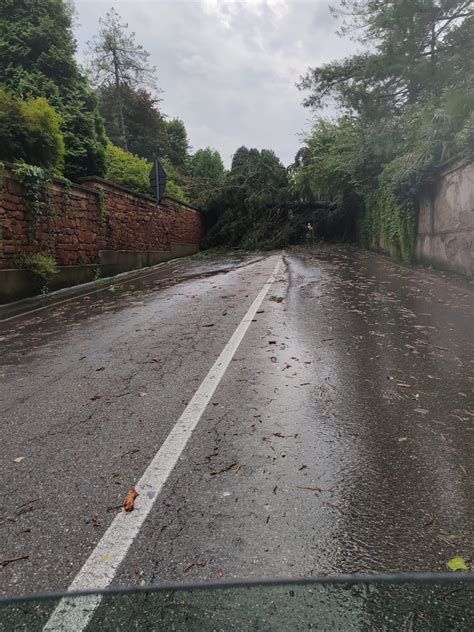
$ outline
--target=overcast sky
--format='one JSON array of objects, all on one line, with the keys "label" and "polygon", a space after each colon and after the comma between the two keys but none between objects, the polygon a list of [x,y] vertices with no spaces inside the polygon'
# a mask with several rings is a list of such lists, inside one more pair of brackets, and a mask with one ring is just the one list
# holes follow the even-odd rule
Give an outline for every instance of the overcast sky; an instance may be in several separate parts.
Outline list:
[{"label": "overcast sky", "polygon": [[298,135],[312,117],[311,112],[301,106],[303,95],[294,84],[309,66],[315,66],[349,54],[354,46],[334,33],[338,25],[329,12],[329,3],[324,0],[243,0],[239,1],[215,0],[75,0],[78,17],[75,31],[81,60],[88,40],[98,31],[98,19],[113,5],[136,34],[136,39],[151,55],[151,63],[158,68],[158,84],[163,91],[162,109],[169,117],[180,117],[185,123],[193,149],[209,146],[219,150],[227,166],[235,150],[240,146],[274,149],[285,164],[291,163],[299,146]]}]

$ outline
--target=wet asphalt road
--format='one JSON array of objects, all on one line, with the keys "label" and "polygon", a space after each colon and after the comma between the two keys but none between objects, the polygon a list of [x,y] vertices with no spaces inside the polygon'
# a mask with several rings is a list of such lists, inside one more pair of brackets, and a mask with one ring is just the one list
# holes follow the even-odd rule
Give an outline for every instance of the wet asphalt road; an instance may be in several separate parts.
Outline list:
[{"label": "wet asphalt road", "polygon": [[474,554],[473,446],[474,442],[473,289],[468,282],[452,275],[402,267],[370,253],[329,248],[315,253],[304,251],[273,255],[171,263],[144,277],[0,324],[1,486],[1,560],[29,556],[0,568],[0,590],[7,595],[67,588],[109,525],[129,488],[139,479],[281,257],[284,263],[183,454],[114,579],[114,586],[164,581],[408,570],[446,570],[446,561],[457,554],[469,560]]}]

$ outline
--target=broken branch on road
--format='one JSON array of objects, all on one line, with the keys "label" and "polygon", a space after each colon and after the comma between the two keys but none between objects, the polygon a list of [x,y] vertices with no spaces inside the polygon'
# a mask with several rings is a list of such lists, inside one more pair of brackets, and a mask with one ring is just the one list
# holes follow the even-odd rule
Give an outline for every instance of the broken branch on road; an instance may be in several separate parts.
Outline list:
[{"label": "broken branch on road", "polygon": [[13,558],[2,560],[0,560],[0,567],[3,567],[8,565],[8,564],[27,559],[29,558],[29,555],[22,555],[24,556],[20,556]]}]

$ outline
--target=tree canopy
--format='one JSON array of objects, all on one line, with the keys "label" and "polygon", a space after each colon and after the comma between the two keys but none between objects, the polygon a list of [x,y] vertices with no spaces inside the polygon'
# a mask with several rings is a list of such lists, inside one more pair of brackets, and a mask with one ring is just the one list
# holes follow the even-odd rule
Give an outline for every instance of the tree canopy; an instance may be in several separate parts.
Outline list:
[{"label": "tree canopy", "polygon": [[98,112],[97,100],[85,77],[80,71],[75,59],[76,45],[72,30],[71,7],[62,0],[2,0],[0,8],[0,87],[21,98],[45,97],[61,117],[61,129],[65,143],[64,174],[71,178],[93,174],[103,176],[105,168],[105,149],[106,141],[102,120]]},{"label": "tree canopy", "polygon": [[304,146],[297,155],[294,168],[294,185],[301,196],[322,195],[345,215],[348,227],[359,226],[359,237],[369,247],[383,246],[394,255],[410,261],[415,241],[417,195],[432,179],[436,165],[460,152],[472,151],[474,144],[474,16],[470,2],[461,0],[343,0],[334,12],[343,22],[340,35],[351,36],[365,44],[366,52],[308,70],[298,86],[307,93],[303,104],[317,111],[330,102],[336,103],[340,116],[331,121],[319,119],[304,139]]},{"label": "tree canopy", "polygon": [[104,17],[99,19],[100,28],[98,34],[89,45],[89,51],[91,59],[90,66],[94,85],[102,90],[113,91],[120,135],[120,143],[124,150],[128,149],[127,119],[124,102],[126,89],[130,100],[132,90],[149,86],[154,86],[156,69],[148,64],[149,54],[141,45],[135,42],[135,32],[127,33],[128,24],[121,22],[121,17],[113,7]]},{"label": "tree canopy", "polygon": [[25,100],[15,97],[0,88],[0,159],[12,162],[17,161],[22,161],[45,168],[56,173],[61,173],[64,161],[64,139],[60,130],[61,120],[58,114],[43,97],[30,98]]},{"label": "tree canopy", "polygon": [[[121,91],[128,150],[148,160],[152,160],[157,157],[164,157],[167,153],[169,144],[165,119],[159,109],[159,99],[143,88],[139,89],[133,89],[128,86],[122,86]],[[107,136],[114,145],[122,146],[122,133],[119,116],[116,105],[115,87],[103,87],[98,90],[100,112],[104,118]]]}]

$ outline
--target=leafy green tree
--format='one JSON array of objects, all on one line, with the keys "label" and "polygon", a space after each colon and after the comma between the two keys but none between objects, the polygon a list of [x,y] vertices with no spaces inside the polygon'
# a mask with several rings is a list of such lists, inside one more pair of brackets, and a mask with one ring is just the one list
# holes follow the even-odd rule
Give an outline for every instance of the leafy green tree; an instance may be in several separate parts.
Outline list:
[{"label": "leafy green tree", "polygon": [[152,165],[145,159],[126,151],[121,148],[109,143],[106,152],[106,178],[116,183],[141,193],[150,194],[149,176]]},{"label": "leafy green tree", "polygon": [[189,158],[188,165],[189,177],[187,189],[192,200],[199,208],[205,208],[213,197],[218,194],[223,184],[225,175],[225,168],[219,152],[208,148],[198,150]]},{"label": "leafy green tree", "polygon": [[198,150],[189,158],[189,172],[192,177],[197,178],[205,178],[214,181],[218,181],[222,179],[225,172],[225,168],[221,157],[218,151],[208,148]]},{"label": "leafy green tree", "polygon": [[149,53],[140,45],[135,42],[135,33],[127,33],[128,24],[122,24],[120,16],[113,7],[104,17],[99,20],[101,28],[98,35],[88,44],[91,57],[91,67],[94,84],[99,88],[110,91],[112,88],[115,99],[115,110],[117,114],[121,138],[121,146],[127,151],[128,143],[127,124],[124,93],[126,89],[130,98],[130,91],[147,86],[154,86],[156,69],[148,64]]},{"label": "leafy green tree", "polygon": [[[107,147],[106,156],[107,169],[106,174],[107,179],[137,192],[150,195],[150,188],[149,175],[152,167],[152,163],[136,155],[126,151],[121,148],[109,143]],[[167,183],[165,195],[172,197],[184,202],[188,203],[189,201],[185,192],[176,181],[176,174],[173,166],[165,158],[162,162],[167,174]]]},{"label": "leafy green tree", "polygon": [[167,157],[172,164],[183,172],[185,172],[189,155],[190,146],[186,129],[182,120],[178,118],[174,118],[168,121],[167,120],[165,126],[168,142]]},{"label": "leafy green tree", "polygon": [[23,100],[13,96],[0,89],[0,159],[13,162],[20,161],[45,168],[56,173],[60,173],[63,167],[64,157],[64,143],[63,136],[60,130],[61,122],[60,117],[44,98],[40,97]]},{"label": "leafy green tree", "polygon": [[189,204],[191,201],[186,191],[182,185],[182,176],[168,158],[162,158],[160,161],[167,175],[167,180],[165,194],[178,200]]},{"label": "leafy green tree", "polygon": [[[168,143],[165,120],[158,107],[159,99],[155,97],[145,89],[133,89],[125,85],[121,89],[123,107],[126,124],[127,146],[129,151],[152,161],[156,157],[162,157],[167,153]],[[116,104],[115,87],[105,87],[98,90],[100,112],[104,118],[107,137],[116,145],[121,145],[122,135]]]},{"label": "leafy green tree", "polygon": [[411,259],[415,242],[416,198],[421,189],[431,178],[436,165],[459,152],[467,150],[474,140],[474,16],[471,2],[459,0],[342,0],[334,14],[345,19],[340,34],[351,36],[369,46],[366,52],[310,70],[298,85],[309,93],[304,104],[318,111],[328,100],[334,100],[345,115],[334,121],[319,121],[307,137],[292,170],[292,182],[298,194],[303,197],[319,194],[343,211],[349,227],[358,216],[360,237],[366,246],[386,248],[394,255],[407,261]]},{"label": "leafy green tree", "polygon": [[301,226],[301,218],[296,217],[290,205],[288,172],[273,151],[264,149],[260,151],[252,148],[241,147],[234,154],[230,171],[226,175],[217,195],[211,199],[205,211],[204,218],[208,231],[204,245],[209,246],[224,245],[234,247],[253,248],[276,248],[288,243]]},{"label": "leafy green tree", "polygon": [[474,18],[471,0],[343,0],[333,11],[336,16],[345,19],[340,35],[351,35],[371,51],[311,69],[301,80],[299,87],[310,92],[303,103],[314,108],[320,108],[328,98],[334,98],[341,107],[371,116],[397,110],[401,107],[422,101],[427,95],[440,94],[443,86],[455,85],[466,77],[474,77]]},{"label": "leafy green tree", "polygon": [[65,145],[65,175],[72,179],[91,174],[103,176],[105,168],[105,148],[106,142],[102,120],[98,112],[96,98],[78,67],[74,57],[76,46],[72,31],[72,12],[70,4],[60,0],[2,0],[0,6],[0,86],[19,97],[44,97],[60,116]]}]

